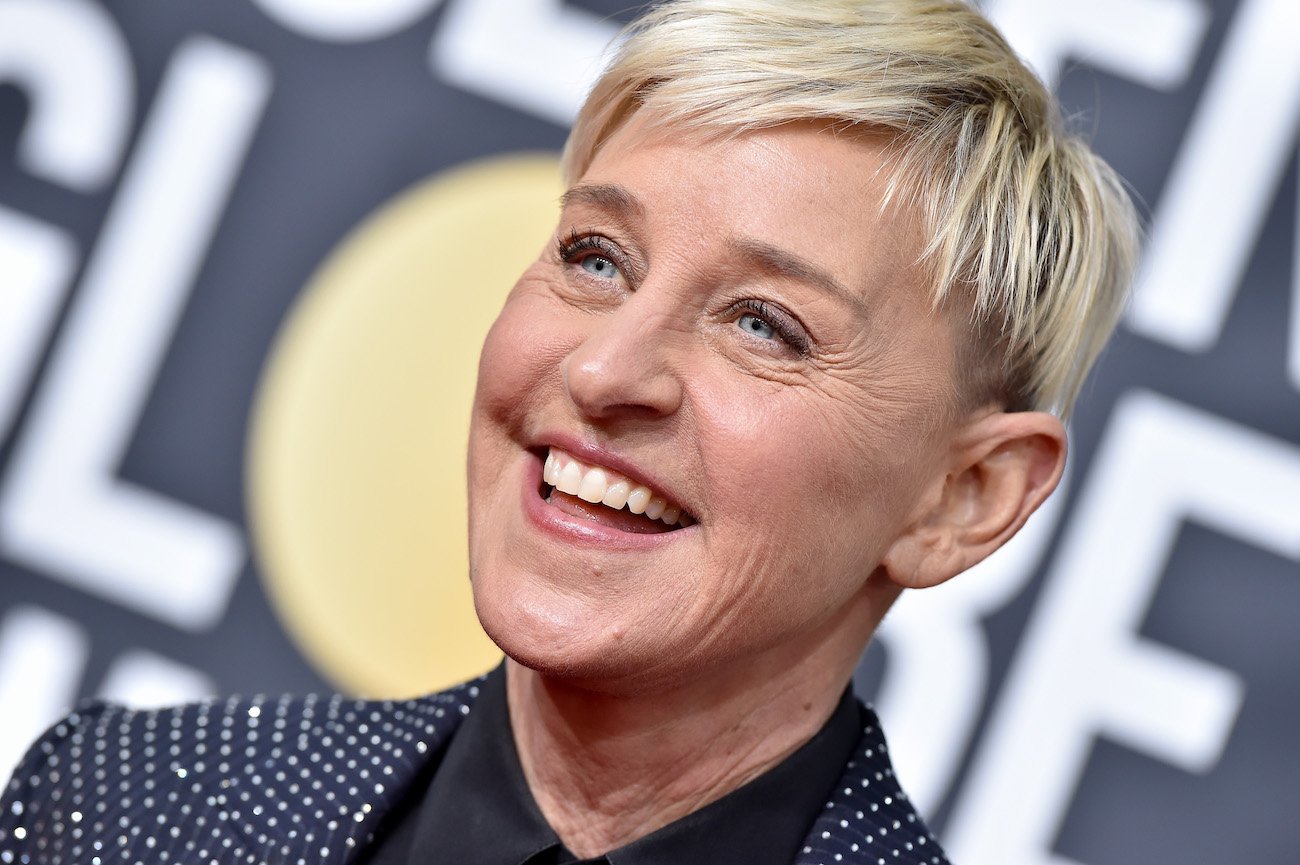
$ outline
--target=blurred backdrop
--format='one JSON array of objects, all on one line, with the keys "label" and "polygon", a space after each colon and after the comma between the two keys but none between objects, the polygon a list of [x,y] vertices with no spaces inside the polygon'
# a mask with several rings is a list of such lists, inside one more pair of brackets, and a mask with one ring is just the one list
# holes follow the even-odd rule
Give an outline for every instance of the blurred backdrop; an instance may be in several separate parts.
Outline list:
[{"label": "blurred backdrop", "polygon": [[[465,581],[463,451],[478,343],[513,278],[546,242],[559,190],[555,161],[570,118],[628,8],[628,0],[0,0],[0,774],[6,774],[28,742],[78,698],[106,697],[146,706],[218,693],[340,690],[399,696],[441,687],[490,667],[498,657],[474,623]],[[902,779],[963,865],[1294,863],[1300,831],[1300,243],[1300,3],[1295,0],[988,0],[984,7],[1060,95],[1072,119],[1129,181],[1151,223],[1138,294],[1074,419],[1068,482],[1009,549],[943,588],[905,598],[864,660],[855,685],[882,710]]]}]

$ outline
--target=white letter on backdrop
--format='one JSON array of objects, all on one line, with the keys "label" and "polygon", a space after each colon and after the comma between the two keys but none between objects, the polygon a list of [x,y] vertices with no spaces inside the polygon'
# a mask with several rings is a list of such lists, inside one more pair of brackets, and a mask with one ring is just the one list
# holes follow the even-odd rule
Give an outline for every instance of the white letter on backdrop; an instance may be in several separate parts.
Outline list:
[{"label": "white letter on backdrop", "polygon": [[1244,685],[1238,675],[1138,636],[1182,522],[1189,519],[1282,556],[1300,558],[1300,448],[1154,394],[1136,391],[1119,402],[996,709],[954,813],[946,841],[955,859],[978,865],[1013,862],[1023,865],[1063,865],[1068,861],[1051,850],[1078,783],[1093,739],[1102,736],[1191,772],[1207,772],[1218,760],[1243,699]]},{"label": "white letter on backdrop", "polygon": [[1038,0],[990,0],[984,4],[987,13],[1046,83],[1054,89],[1066,61],[1078,59],[1156,89],[1171,89],[1182,83],[1189,73],[1210,18],[1202,0],[1057,0],[1048,4]]},{"label": "white letter on backdrop", "polygon": [[1300,128],[1300,4],[1294,0],[1245,0],[1237,12],[1156,211],[1142,274],[1127,322],[1136,332],[1188,352],[1208,350],[1215,344],[1287,165],[1291,162]]},{"label": "white letter on backdrop", "polygon": [[258,57],[210,38],[193,38],[178,49],[86,269],[84,280],[28,423],[17,444],[7,484],[0,497],[0,541],[13,560],[181,627],[198,629],[211,625],[221,614],[244,558],[243,539],[235,525],[115,478],[115,471],[124,453],[271,88],[268,69]]},{"label": "white letter on backdrop", "polygon": [[140,709],[149,709],[195,701],[212,696],[215,692],[214,684],[207,675],[193,668],[157,654],[142,650],[131,650],[116,659],[107,672],[98,694],[102,699]]},{"label": "white letter on backdrop", "polygon": [[66,232],[0,205],[0,272],[3,276],[3,288],[0,292],[0,443],[4,442],[31,377],[33,368],[49,336],[55,317],[76,263],[75,245]]},{"label": "white letter on backdrop", "polygon": [[109,14],[99,4],[80,0],[8,0],[0,5],[0,81],[13,81],[30,96],[32,110],[18,146],[18,163],[33,174],[80,191],[95,191],[110,179],[120,163],[133,115],[134,80],[130,58],[124,39]]},{"label": "white letter on backdrop", "polygon": [[[1296,233],[1293,249],[1293,278],[1289,359],[1289,369],[1291,382],[1300,391],[1300,195],[1297,195],[1295,226]],[[1300,194],[1300,183],[1296,191]]]},{"label": "white letter on backdrop", "polygon": [[399,32],[431,12],[440,4],[440,0],[340,0],[253,0],[262,10],[279,24],[302,35],[322,41],[339,42],[357,42],[379,39]]},{"label": "white letter on backdrop", "polygon": [[8,777],[26,750],[41,732],[72,706],[89,652],[88,641],[82,628],[73,622],[39,608],[23,606],[10,610],[0,624],[0,719],[0,776]]},{"label": "white letter on backdrop", "polygon": [[587,11],[566,6],[559,0],[460,0],[449,8],[430,48],[430,61],[434,71],[451,84],[567,127],[572,122],[583,98],[603,67],[604,52],[620,29],[613,23]]},{"label": "white letter on backdrop", "polygon": [[887,650],[885,676],[876,702],[884,727],[890,731],[890,751],[899,776],[906,779],[910,799],[924,816],[931,816],[943,798],[964,755],[987,694],[989,657],[981,619],[1004,606],[1024,588],[1037,568],[1062,512],[1068,474],[1058,489],[1015,537],[988,559],[953,580],[928,590],[904,592],[877,631]]}]

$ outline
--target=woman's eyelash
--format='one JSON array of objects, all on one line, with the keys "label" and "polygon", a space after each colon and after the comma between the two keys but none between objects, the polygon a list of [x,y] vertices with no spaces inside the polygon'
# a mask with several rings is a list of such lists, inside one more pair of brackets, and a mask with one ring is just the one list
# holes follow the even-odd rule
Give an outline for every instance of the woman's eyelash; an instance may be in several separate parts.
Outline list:
[{"label": "woman's eyelash", "polygon": [[[786,345],[800,356],[807,356],[811,350],[811,341],[806,332],[793,316],[776,306],[754,298],[745,298],[732,303],[723,314],[730,317],[746,312],[767,323]],[[631,276],[629,264],[618,245],[607,238],[593,232],[582,232],[574,229],[556,238],[556,253],[560,261],[573,264],[583,259],[585,253],[593,253],[606,258],[626,277]]]},{"label": "woman's eyelash", "polygon": [[738,313],[747,312],[766,322],[788,346],[801,356],[809,354],[811,347],[811,343],[805,332],[787,313],[763,301],[755,299],[741,299],[727,308],[726,315],[732,316]]},{"label": "woman's eyelash", "polygon": [[557,238],[557,254],[562,261],[571,262],[583,252],[596,252],[608,258],[617,266],[623,265],[617,246],[605,238],[591,233],[581,234],[576,230],[572,230],[568,235]]}]

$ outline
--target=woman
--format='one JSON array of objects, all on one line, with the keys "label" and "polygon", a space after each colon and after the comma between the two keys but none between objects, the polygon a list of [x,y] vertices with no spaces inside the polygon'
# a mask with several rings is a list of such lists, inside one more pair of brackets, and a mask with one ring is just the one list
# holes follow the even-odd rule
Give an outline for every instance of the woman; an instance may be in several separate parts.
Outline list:
[{"label": "woman", "polygon": [[847,693],[851,672],[881,618],[904,589],[937,585],[983,559],[1013,535],[1057,484],[1065,457],[1063,417],[1118,314],[1134,254],[1134,216],[1114,174],[1062,128],[1049,95],[974,10],[954,0],[685,0],[660,6],[638,22],[583,107],[564,154],[568,181],[554,241],[519,280],[483,346],[469,457],[471,578],[481,622],[509,659],[485,680],[411,703],[282,700],[203,705],[144,715],[98,706],[64,720],[29,754],[8,791],[0,831],[0,861],[405,862],[561,863],[565,862],[945,862],[893,777],[876,719]]}]

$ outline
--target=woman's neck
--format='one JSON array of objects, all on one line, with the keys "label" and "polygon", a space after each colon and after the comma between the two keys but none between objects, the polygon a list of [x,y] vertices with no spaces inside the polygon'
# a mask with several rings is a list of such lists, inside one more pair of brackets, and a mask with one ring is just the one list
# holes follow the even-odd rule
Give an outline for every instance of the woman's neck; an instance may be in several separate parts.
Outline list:
[{"label": "woman's neck", "polygon": [[732,672],[648,693],[610,695],[508,662],[507,689],[513,733],[526,780],[546,820],[572,853],[588,859],[644,836],[726,795],[780,762],[812,737],[829,718],[853,670],[861,642],[855,649],[825,645],[799,662],[772,669],[750,662],[742,673]]}]

